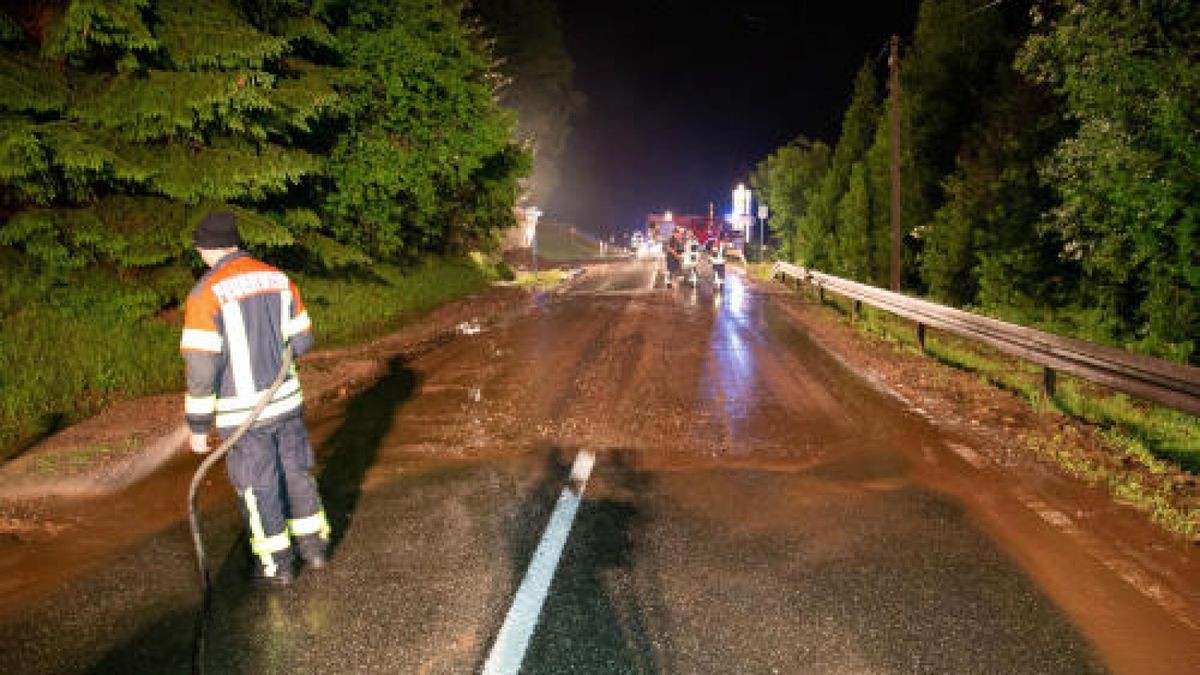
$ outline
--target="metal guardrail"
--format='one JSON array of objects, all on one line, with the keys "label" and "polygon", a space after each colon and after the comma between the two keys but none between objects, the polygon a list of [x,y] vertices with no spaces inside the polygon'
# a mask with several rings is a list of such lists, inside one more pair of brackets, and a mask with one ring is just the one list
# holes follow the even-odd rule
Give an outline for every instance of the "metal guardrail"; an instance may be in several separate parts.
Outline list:
[{"label": "metal guardrail", "polygon": [[786,263],[777,263],[772,270],[772,278],[811,283],[822,293],[827,290],[854,300],[858,310],[858,303],[864,303],[915,322],[918,345],[924,350],[925,327],[930,327],[983,343],[1043,366],[1043,385],[1048,394],[1054,393],[1056,371],[1069,373],[1084,379],[1195,415],[1200,415],[1200,368],[1127,352],[1121,349],[1092,343],[989,318]]}]

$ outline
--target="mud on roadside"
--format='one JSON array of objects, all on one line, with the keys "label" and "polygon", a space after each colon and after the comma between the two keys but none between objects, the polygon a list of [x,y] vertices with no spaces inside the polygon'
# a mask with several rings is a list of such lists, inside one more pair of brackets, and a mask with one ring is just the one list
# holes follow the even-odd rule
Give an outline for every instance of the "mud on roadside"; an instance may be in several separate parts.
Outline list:
[{"label": "mud on roadside", "polygon": [[[1119,445],[1098,426],[1057,411],[1038,411],[1020,396],[983,381],[976,373],[950,367],[889,340],[864,334],[834,310],[771,280],[754,280],[760,291],[773,295],[785,314],[803,326],[819,343],[858,372],[912,402],[940,425],[980,441],[973,446],[986,454],[991,463],[1019,472],[1035,467],[1040,471],[1051,471],[1105,491],[1117,505],[1136,510],[1177,539],[1188,536],[1193,544],[1200,544],[1200,534],[1182,535],[1179,525],[1186,520],[1193,523],[1200,517],[1200,481],[1197,476],[1166,462],[1149,463]],[[1135,498],[1127,490],[1138,490]]]},{"label": "mud on roadside", "polygon": [[[185,452],[186,429],[182,424],[182,392],[175,392],[119,403],[98,415],[66,429],[33,446],[18,457],[0,465],[0,537],[23,539],[56,532],[64,526],[46,518],[37,504],[53,498],[87,498],[115,493],[140,480],[177,454]],[[397,356],[415,356],[488,323],[525,311],[530,303],[530,292],[516,288],[495,288],[441,306],[380,338],[354,346],[314,351],[299,361],[298,369],[309,410],[362,391],[387,372],[387,362]]]}]

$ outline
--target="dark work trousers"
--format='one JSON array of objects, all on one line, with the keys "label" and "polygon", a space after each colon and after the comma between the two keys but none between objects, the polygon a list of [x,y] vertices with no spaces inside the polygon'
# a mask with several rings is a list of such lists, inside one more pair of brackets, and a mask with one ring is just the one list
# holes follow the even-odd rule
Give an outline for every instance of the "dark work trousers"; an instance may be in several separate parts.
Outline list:
[{"label": "dark work trousers", "polygon": [[671,255],[669,251],[666,255],[667,271],[671,278],[678,276],[681,272],[681,264],[680,259]]},{"label": "dark work trousers", "polygon": [[291,573],[295,561],[292,546],[293,536],[302,557],[308,558],[326,553],[330,530],[311,471],[313,466],[313,453],[302,416],[296,416],[250,429],[227,455],[226,460],[229,478],[239,497],[239,504],[248,529],[255,575],[267,577]]}]

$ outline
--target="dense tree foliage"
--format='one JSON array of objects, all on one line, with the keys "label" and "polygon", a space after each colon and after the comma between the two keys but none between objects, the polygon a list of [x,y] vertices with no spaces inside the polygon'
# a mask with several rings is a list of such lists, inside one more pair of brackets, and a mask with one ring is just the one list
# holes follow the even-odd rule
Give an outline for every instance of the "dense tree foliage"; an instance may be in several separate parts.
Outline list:
[{"label": "dense tree foliage", "polygon": [[1064,240],[1063,255],[1081,266],[1080,287],[1087,302],[1098,311],[1098,319],[1118,333],[1130,329],[1150,347],[1184,356],[1193,351],[1200,332],[1200,132],[1200,4],[1186,0],[1091,0],[1051,3],[1037,15],[1036,31],[1025,44],[1019,62],[1022,72],[1051,87],[1062,97],[1064,113],[1076,128],[1065,136],[1042,165],[1043,179],[1055,190],[1057,201],[1043,226]]},{"label": "dense tree foliage", "polygon": [[[511,136],[514,121],[494,103],[499,83],[483,43],[450,2],[313,2],[295,0],[75,0],[67,3],[26,2],[0,15],[0,142],[0,246],[20,254],[29,277],[55,284],[81,271],[106,274],[138,290],[161,271],[192,263],[187,239],[192,221],[213,205],[236,209],[249,245],[325,269],[413,259],[423,252],[442,252],[485,243],[511,219],[511,205],[528,160]],[[162,274],[175,282],[157,289],[166,303],[186,288],[186,275]]]},{"label": "dense tree foliage", "polygon": [[[965,0],[924,0],[913,39],[901,61],[901,153],[905,286],[943,301],[1180,359],[1196,361],[1200,319],[1200,236],[1197,232],[1200,194],[1200,64],[1200,7],[1184,0],[1049,0],[1027,15]],[[805,190],[794,190],[779,167],[783,149],[760,164],[754,180],[774,212],[788,214],[779,224],[789,257],[812,266],[880,285],[885,284],[889,198],[887,104],[873,84],[869,65],[859,75],[829,167],[819,176],[805,175]]]},{"label": "dense tree foliage", "polygon": [[498,111],[494,102],[496,85],[487,60],[468,29],[458,19],[458,10],[421,0],[378,0],[349,2],[337,40],[347,67],[364,79],[363,86],[355,87],[347,99],[356,113],[337,139],[330,156],[330,208],[339,240],[352,243],[373,256],[388,258],[480,239],[499,222],[507,222],[503,211],[477,214],[478,205],[459,203],[506,168],[512,176],[522,163],[509,149],[512,120]]},{"label": "dense tree foliage", "polygon": [[913,177],[915,190],[904,190],[903,201],[908,204],[906,222],[917,227],[927,224],[931,214],[944,200],[941,181],[952,170],[966,130],[977,120],[981,107],[991,98],[995,71],[1011,54],[1004,51],[1010,39],[998,10],[991,8],[979,12],[982,4],[973,0],[926,0],[921,4],[910,50],[904,56],[900,72],[903,116],[901,147],[906,149],[903,171]]},{"label": "dense tree foliage", "polygon": [[[813,266],[842,269],[841,256],[846,250],[846,244],[839,239],[839,221],[850,213],[841,207],[841,201],[849,186],[855,164],[861,161],[873,137],[877,114],[877,83],[869,64],[864,64],[856,77],[851,101],[842,123],[840,140],[833,151],[827,169],[816,183],[806,205],[785,204],[786,193],[779,194],[782,199],[768,200],[773,212],[802,212],[798,219],[795,248],[798,258]],[[758,179],[763,192],[769,195],[773,192],[767,180]],[[862,208],[866,210],[870,206],[863,203]]]},{"label": "dense tree foliage", "polygon": [[1069,306],[1075,283],[1070,263],[1059,258],[1061,239],[1038,226],[1043,210],[1050,204],[1050,193],[1038,180],[1037,164],[1060,135],[1062,128],[1047,92],[1019,80],[1010,70],[981,111],[980,119],[965,136],[954,171],[943,180],[946,202],[934,213],[925,232],[920,271],[932,297],[955,304],[1028,310],[1038,307]]},{"label": "dense tree foliage", "polygon": [[[449,289],[478,287],[489,271],[446,257],[491,245],[513,221],[513,206],[531,161],[511,113],[497,103],[506,82],[481,27],[465,17],[462,0],[13,0],[0,7],[0,355],[0,458],[12,446],[119,399],[179,387],[177,310],[202,265],[189,244],[192,225],[211,207],[235,210],[249,249],[300,274],[313,311],[326,335],[388,324],[408,308],[427,306],[418,296],[445,298]],[[408,268],[416,279],[435,279],[443,286],[429,295],[398,270]],[[424,256],[447,260],[438,270],[409,264]]]},{"label": "dense tree foliage", "polygon": [[806,244],[812,239],[799,237],[802,220],[809,211],[811,202],[822,178],[828,170],[831,159],[831,149],[823,143],[800,137],[770,155],[751,178],[751,186],[759,199],[771,207],[769,222],[772,237],[781,242],[783,255],[789,258],[811,260],[815,252],[809,247],[802,248],[800,244]]}]

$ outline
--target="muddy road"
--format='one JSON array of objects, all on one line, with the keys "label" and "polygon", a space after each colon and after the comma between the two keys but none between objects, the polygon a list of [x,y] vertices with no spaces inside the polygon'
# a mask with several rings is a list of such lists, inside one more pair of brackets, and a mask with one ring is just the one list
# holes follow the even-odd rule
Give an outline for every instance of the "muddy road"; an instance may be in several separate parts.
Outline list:
[{"label": "muddy road", "polygon": [[[1066,484],[1007,473],[917,408],[857,375],[809,337],[777,298],[732,275],[726,288],[662,288],[653,264],[628,262],[595,267],[562,292],[535,296],[525,310],[461,335],[416,359],[394,359],[386,377],[342,402],[310,413],[321,488],[335,532],[333,565],[278,593],[256,593],[247,588],[240,523],[220,474],[206,491],[204,519],[216,586],[205,661],[211,673],[369,672],[476,673],[501,650],[526,673],[1190,673],[1200,671],[1200,575],[1188,547],[1130,551],[1078,524]],[[0,673],[189,673],[198,592],[182,505],[194,458],[182,457],[141,485],[115,498],[62,507],[56,515],[75,524],[67,534],[41,541],[0,544],[0,570],[12,591],[0,605]],[[570,484],[568,473],[582,450],[595,455],[587,480]],[[496,640],[503,628],[525,622],[523,638]],[[526,590],[540,576],[545,590],[531,605]],[[542,552],[558,547],[550,566]]]}]

